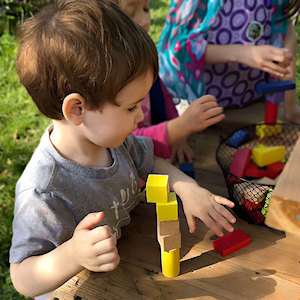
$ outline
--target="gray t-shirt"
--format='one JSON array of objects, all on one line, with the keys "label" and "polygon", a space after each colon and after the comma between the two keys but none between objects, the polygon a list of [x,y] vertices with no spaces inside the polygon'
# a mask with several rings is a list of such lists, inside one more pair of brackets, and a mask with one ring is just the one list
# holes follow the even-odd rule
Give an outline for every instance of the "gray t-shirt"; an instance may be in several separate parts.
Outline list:
[{"label": "gray t-shirt", "polygon": [[88,213],[104,211],[104,218],[99,225],[108,224],[118,239],[121,235],[120,228],[130,222],[129,212],[135,207],[144,195],[141,191],[139,177],[148,175],[154,169],[153,148],[153,143],[151,139],[143,137],[128,136],[119,148],[109,149],[114,163],[108,168],[98,168],[81,165],[63,158],[52,145],[49,136],[53,126],[50,126],[42,136],[40,143],[16,185],[16,195],[14,216],[12,245],[10,251],[10,263],[17,263],[31,256],[45,254],[57,247],[72,237],[75,227]]}]

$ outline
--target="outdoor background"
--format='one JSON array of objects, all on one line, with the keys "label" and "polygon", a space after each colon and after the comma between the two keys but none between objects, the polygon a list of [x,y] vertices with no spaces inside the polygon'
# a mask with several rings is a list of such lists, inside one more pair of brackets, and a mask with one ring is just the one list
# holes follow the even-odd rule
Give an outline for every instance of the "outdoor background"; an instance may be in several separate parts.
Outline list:
[{"label": "outdoor background", "polygon": [[[15,185],[38,143],[41,136],[45,129],[50,123],[49,119],[43,116],[34,105],[25,88],[20,85],[15,70],[15,61],[17,49],[17,40],[15,36],[15,29],[17,25],[29,16],[37,11],[40,7],[54,0],[20,1],[0,0],[0,300],[8,300],[29,299],[20,295],[15,291],[10,279],[9,272],[8,254],[11,242],[14,199],[14,191]],[[150,35],[157,45],[160,35],[169,6],[170,0],[151,0],[152,25],[150,31]],[[300,99],[300,45],[298,50],[297,71],[297,85],[298,99]],[[296,24],[296,30],[299,42],[300,24]]]}]

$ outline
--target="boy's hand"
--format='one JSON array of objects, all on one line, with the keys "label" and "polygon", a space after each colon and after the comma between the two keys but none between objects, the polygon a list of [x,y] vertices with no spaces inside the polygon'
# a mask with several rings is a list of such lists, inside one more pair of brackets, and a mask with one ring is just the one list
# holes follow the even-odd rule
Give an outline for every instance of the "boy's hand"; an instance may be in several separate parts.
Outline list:
[{"label": "boy's hand", "polygon": [[222,205],[225,205],[231,208],[234,206],[234,203],[227,199],[220,196],[217,196],[205,189],[200,187],[197,184],[192,186],[186,186],[186,191],[181,199],[189,228],[190,233],[194,232],[196,228],[195,221],[195,217],[196,217],[202,220],[206,226],[212,230],[220,237],[224,235],[221,229],[215,224],[218,223],[224,228],[231,233],[234,229],[230,223],[235,223],[237,219]]},{"label": "boy's hand", "polygon": [[215,97],[211,95],[205,95],[194,101],[190,105],[186,110],[180,117],[184,120],[184,124],[189,130],[190,134],[198,132],[221,121],[225,116],[222,112],[223,112],[223,108],[218,106],[217,101]]},{"label": "boy's hand", "polygon": [[72,247],[75,258],[78,264],[79,265],[91,271],[98,272],[106,272],[115,269],[119,263],[120,259],[116,245],[116,238],[113,234],[112,236],[110,227],[106,225],[94,228],[94,226],[102,220],[104,216],[103,211],[99,213],[91,213],[84,218],[77,226],[71,239]]}]

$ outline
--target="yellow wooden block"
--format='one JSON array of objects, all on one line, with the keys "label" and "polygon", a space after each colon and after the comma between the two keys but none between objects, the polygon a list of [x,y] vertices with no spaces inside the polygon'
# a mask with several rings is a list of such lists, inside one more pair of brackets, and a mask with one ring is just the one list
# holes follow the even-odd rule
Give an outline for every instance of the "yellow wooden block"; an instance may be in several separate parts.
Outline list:
[{"label": "yellow wooden block", "polygon": [[161,247],[161,251],[165,251],[169,252],[169,251],[177,248],[181,248],[181,234],[180,232],[175,234],[169,235],[162,235],[164,236],[158,235],[158,241]]},{"label": "yellow wooden block", "polygon": [[258,144],[255,148],[266,148],[266,146],[262,144]]},{"label": "yellow wooden block", "polygon": [[167,203],[170,190],[169,183],[169,176],[167,175],[162,175],[150,174],[147,179],[146,188],[146,194],[147,202],[150,203]]},{"label": "yellow wooden block", "polygon": [[[263,138],[263,137],[272,136],[278,134],[282,132],[282,125],[278,124],[274,125],[275,126],[271,126],[261,123],[264,123],[264,121],[261,122],[260,121],[256,127],[256,135]],[[277,119],[276,123],[282,123],[282,121],[278,120]],[[263,125],[258,125],[261,124]]]},{"label": "yellow wooden block", "polygon": [[279,161],[283,160],[285,157],[285,146],[276,146],[272,147],[267,147],[261,148],[263,147],[254,148],[252,151],[252,161],[260,167],[263,167],[273,163]]},{"label": "yellow wooden block", "polygon": [[178,248],[168,252],[162,251],[161,250],[161,254],[162,272],[164,276],[172,278],[178,276],[180,272],[180,249]]},{"label": "yellow wooden block", "polygon": [[174,192],[170,192],[169,195],[168,202],[166,203],[157,203],[156,206],[157,219],[161,222],[166,221],[170,221],[177,220],[178,218],[178,205],[176,195]]}]

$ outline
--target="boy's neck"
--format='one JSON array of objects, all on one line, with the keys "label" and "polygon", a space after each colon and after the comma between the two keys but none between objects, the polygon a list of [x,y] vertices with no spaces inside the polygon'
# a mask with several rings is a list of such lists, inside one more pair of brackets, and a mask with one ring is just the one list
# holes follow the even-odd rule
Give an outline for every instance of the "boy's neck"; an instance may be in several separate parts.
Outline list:
[{"label": "boy's neck", "polygon": [[63,121],[53,121],[53,129],[50,134],[50,140],[52,144],[61,156],[69,160],[82,165],[94,167],[110,167],[113,162],[109,149],[92,144],[92,143],[80,134],[80,130],[78,128],[71,126],[67,123]]}]

